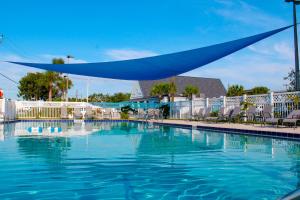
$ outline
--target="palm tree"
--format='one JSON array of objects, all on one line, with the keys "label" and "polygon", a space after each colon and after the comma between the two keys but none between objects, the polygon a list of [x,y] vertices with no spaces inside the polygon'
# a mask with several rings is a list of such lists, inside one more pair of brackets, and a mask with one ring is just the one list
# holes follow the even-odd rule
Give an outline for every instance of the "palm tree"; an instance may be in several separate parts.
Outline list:
[{"label": "palm tree", "polygon": [[153,96],[157,96],[160,100],[164,97],[162,96],[169,95],[170,87],[168,83],[160,83],[153,85],[153,86],[150,93],[152,97]]},{"label": "palm tree", "polygon": [[[52,101],[53,93],[54,90],[60,90],[59,86],[63,80],[63,79],[59,73],[50,71],[46,71],[45,76],[45,80],[46,86],[48,90],[48,100],[51,101]],[[52,64],[64,64],[64,60],[61,58],[56,58],[52,59]]]},{"label": "palm tree", "polygon": [[196,87],[192,85],[187,85],[185,88],[184,93],[183,91],[183,95],[190,99],[191,100],[193,95],[195,95],[199,94],[199,89]]},{"label": "palm tree", "polygon": [[174,102],[175,94],[176,96],[177,88],[175,82],[175,78],[174,76],[171,80],[171,82],[169,84],[169,95],[171,98],[171,102]]},{"label": "palm tree", "polygon": [[48,90],[48,101],[52,101],[52,96],[53,98],[54,89],[56,92],[58,88],[58,84],[61,82],[61,78],[62,79],[58,72],[47,71],[46,73],[45,71],[45,80],[46,86]]}]

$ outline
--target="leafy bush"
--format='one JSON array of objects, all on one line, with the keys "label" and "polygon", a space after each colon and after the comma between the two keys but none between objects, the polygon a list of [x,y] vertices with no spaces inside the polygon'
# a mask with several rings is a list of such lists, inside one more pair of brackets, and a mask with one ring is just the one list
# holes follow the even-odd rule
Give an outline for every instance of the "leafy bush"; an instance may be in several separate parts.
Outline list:
[{"label": "leafy bush", "polygon": [[121,112],[120,116],[121,114],[121,119],[127,119],[125,120],[129,119],[129,114],[127,113]]},{"label": "leafy bush", "polygon": [[269,88],[263,86],[260,86],[252,88],[249,92],[246,93],[249,95],[255,95],[262,94],[266,94],[270,91]]},{"label": "leafy bush", "polygon": [[218,117],[218,113],[220,113],[218,111],[214,111],[210,113],[210,117]]}]

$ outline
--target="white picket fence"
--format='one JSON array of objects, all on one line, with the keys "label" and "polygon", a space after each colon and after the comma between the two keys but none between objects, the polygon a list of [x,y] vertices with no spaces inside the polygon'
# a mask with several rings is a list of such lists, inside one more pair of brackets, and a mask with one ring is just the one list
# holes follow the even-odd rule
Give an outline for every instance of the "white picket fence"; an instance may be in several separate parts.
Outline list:
[{"label": "white picket fence", "polygon": [[299,108],[300,101],[298,104],[296,98],[300,99],[300,92],[292,92],[276,93],[272,92],[268,94],[256,95],[248,95],[232,97],[206,98],[201,98],[190,101],[184,101],[174,102],[171,106],[171,118],[178,119],[190,119],[192,115],[197,114],[201,108],[206,108],[211,107],[213,111],[218,111],[221,107],[225,107],[227,109],[231,109],[236,106],[240,106],[242,102],[248,102],[256,106],[258,115],[262,111],[265,105],[269,105],[273,106],[274,110],[274,116],[279,117],[285,117],[293,110]]}]

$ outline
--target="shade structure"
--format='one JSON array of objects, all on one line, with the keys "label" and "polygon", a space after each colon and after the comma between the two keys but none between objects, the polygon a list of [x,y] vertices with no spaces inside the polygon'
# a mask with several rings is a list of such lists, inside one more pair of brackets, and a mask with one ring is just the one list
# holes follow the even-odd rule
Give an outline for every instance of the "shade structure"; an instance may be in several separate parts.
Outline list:
[{"label": "shade structure", "polygon": [[165,78],[178,75],[203,66],[235,52],[266,38],[289,28],[293,26],[289,26],[281,28],[241,39],[232,41],[195,49],[174,53],[156,56],[137,59],[118,61],[93,63],[71,64],[62,65],[56,64],[27,63],[21,62],[10,62],[17,64],[47,70],[71,74],[107,78],[127,80],[153,80]]}]

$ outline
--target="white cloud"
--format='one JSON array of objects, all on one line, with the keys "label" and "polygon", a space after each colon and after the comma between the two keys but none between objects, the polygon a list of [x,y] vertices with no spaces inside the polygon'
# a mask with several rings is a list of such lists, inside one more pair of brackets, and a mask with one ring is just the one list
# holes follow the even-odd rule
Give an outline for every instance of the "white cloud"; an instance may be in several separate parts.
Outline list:
[{"label": "white cloud", "polygon": [[294,56],[293,48],[288,41],[279,41],[272,44],[270,44],[266,42],[261,43],[249,46],[248,49],[255,53],[267,56],[272,56],[276,59],[288,60],[289,62]]},{"label": "white cloud", "polygon": [[221,0],[215,1],[221,4],[223,8],[215,9],[214,11],[216,14],[221,16],[227,19],[237,21],[246,24],[255,26],[266,27],[270,26],[271,27],[275,27],[288,24],[289,23],[285,20],[274,15],[269,14],[262,10],[258,8],[243,1],[237,0],[234,1],[234,3],[229,3],[233,1],[230,1],[226,2]]},{"label": "white cloud", "polygon": [[274,46],[274,48],[275,52],[276,52],[282,56],[288,59],[293,59],[294,55],[293,48],[286,42],[279,42],[281,43],[276,43]]},{"label": "white cloud", "polygon": [[112,49],[105,51],[105,55],[111,59],[116,60],[126,60],[139,58],[155,56],[158,55],[158,54],[152,51],[145,50],[141,50],[125,49]]},{"label": "white cloud", "polygon": [[290,70],[291,66],[293,66],[293,60],[277,60],[272,56],[270,57],[263,54],[247,52],[247,54],[240,52],[229,56],[228,55],[227,59],[223,59],[212,63],[208,65],[190,72],[186,73],[186,75],[190,75],[204,77],[220,78],[222,81],[225,87],[229,84],[242,84],[247,88],[251,88],[255,86],[267,86],[273,90],[280,90],[285,89],[284,86],[285,82],[283,79],[287,74]]}]

